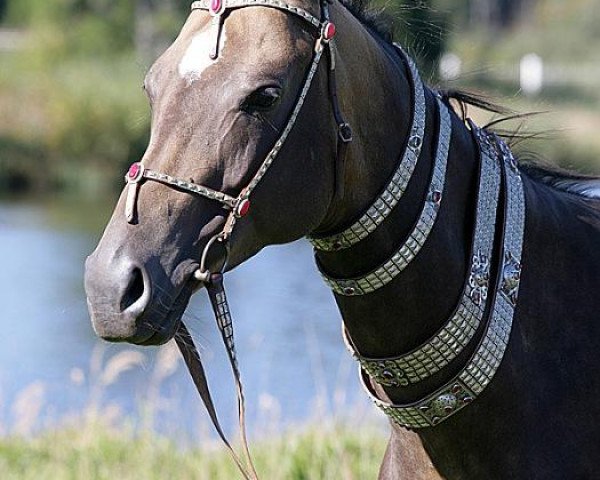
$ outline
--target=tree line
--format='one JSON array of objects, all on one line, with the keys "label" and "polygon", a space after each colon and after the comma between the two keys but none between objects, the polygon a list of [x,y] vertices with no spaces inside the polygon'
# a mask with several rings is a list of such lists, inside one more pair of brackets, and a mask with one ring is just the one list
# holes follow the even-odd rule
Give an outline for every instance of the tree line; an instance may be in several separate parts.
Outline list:
[{"label": "tree line", "polygon": [[[126,28],[130,43],[135,43],[137,15],[155,14],[161,17],[172,15],[181,19],[188,11],[190,2],[186,0],[27,0],[0,0],[0,21],[8,15],[10,21],[23,24],[38,16],[36,12],[49,12],[52,18],[80,18],[88,14],[97,15],[114,26],[115,30]],[[402,22],[413,26],[417,30],[424,29],[439,24],[440,16],[451,17],[452,22],[476,27],[500,29],[509,27],[531,12],[536,0],[393,0],[389,1],[372,0],[372,4],[384,6],[401,18]]]}]

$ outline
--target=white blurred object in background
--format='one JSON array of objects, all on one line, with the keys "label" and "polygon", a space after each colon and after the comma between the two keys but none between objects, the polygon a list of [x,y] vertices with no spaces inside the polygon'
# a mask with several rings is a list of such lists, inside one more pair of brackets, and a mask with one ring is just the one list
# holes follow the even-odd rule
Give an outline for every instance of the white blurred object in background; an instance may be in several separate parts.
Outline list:
[{"label": "white blurred object in background", "polygon": [[520,65],[520,85],[521,89],[525,95],[532,96],[537,95],[542,89],[544,82],[544,68],[542,58],[538,55],[534,53],[526,54],[521,60]]},{"label": "white blurred object in background", "polygon": [[458,79],[460,77],[462,70],[462,61],[456,54],[450,53],[445,53],[440,60],[439,69],[439,73],[442,80],[449,81]]}]

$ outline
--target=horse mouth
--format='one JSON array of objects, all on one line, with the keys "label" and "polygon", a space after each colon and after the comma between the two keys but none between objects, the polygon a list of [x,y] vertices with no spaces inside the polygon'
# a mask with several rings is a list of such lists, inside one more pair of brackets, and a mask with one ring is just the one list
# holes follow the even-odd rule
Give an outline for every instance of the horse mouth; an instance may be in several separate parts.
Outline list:
[{"label": "horse mouth", "polygon": [[147,311],[139,318],[136,335],[125,342],[141,346],[157,346],[162,345],[174,338],[180,326],[184,314],[193,292],[193,283],[188,281],[169,308],[157,308],[156,305],[162,305],[158,302],[153,302],[153,306],[149,307]]},{"label": "horse mouth", "polygon": [[190,280],[178,291],[176,299],[171,301],[164,297],[152,296],[151,302],[136,318],[107,310],[97,303],[88,301],[89,309],[96,334],[104,340],[113,343],[127,343],[140,346],[157,346],[165,344],[175,336],[181,324],[181,320],[194,290],[194,282]]},{"label": "horse mouth", "polygon": [[[181,315],[177,316],[174,315],[173,318],[168,318],[164,320],[159,327],[141,327],[139,333],[129,339],[125,340],[128,343],[139,346],[159,346],[165,344],[173,338],[178,330],[181,319]],[[111,339],[104,339],[109,341]]]}]

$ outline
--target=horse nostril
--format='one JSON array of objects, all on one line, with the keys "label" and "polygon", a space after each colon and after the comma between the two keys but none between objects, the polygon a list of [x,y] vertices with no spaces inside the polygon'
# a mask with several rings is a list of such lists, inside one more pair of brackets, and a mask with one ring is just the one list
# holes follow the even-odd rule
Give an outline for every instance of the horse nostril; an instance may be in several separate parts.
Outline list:
[{"label": "horse nostril", "polygon": [[120,305],[121,311],[125,311],[135,303],[143,296],[145,287],[144,284],[143,274],[140,268],[135,267],[132,271],[129,279],[129,283],[123,294]]}]

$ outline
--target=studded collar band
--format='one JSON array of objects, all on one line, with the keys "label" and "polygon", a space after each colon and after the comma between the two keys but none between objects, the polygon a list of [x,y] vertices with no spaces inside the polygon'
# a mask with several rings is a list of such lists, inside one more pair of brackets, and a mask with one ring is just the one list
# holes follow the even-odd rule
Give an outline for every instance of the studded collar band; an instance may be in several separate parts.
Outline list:
[{"label": "studded collar band", "polygon": [[437,218],[442,201],[447,161],[452,130],[451,118],[447,107],[438,98],[437,102],[439,114],[439,134],[435,161],[431,180],[426,201],[414,228],[406,240],[386,262],[364,276],[346,279],[335,278],[325,273],[323,269],[319,267],[324,280],[336,294],[346,296],[356,296],[372,293],[386,285],[399,275],[415,258],[426,242]]},{"label": "studded collar band", "polygon": [[413,110],[410,134],[407,145],[401,160],[389,183],[375,200],[368,210],[352,225],[340,233],[330,236],[318,238],[314,237],[308,238],[317,251],[336,251],[346,249],[361,241],[373,232],[389,215],[404,194],[411,179],[422,150],[426,121],[426,107],[424,87],[417,68],[413,60],[402,50],[400,46],[395,44],[407,64],[413,91]]},{"label": "studded collar band", "polygon": [[371,385],[371,380],[365,370],[361,369],[360,376],[367,391],[377,406],[396,423],[410,429],[418,429],[437,425],[477,399],[494,378],[500,366],[508,345],[518,298],[521,275],[521,261],[525,221],[525,200],[522,182],[515,160],[507,145],[497,138],[496,143],[500,152],[499,161],[502,165],[505,189],[504,202],[504,222],[502,234],[502,246],[499,260],[500,264],[493,294],[491,313],[482,338],[476,350],[465,367],[449,382],[432,394],[413,404],[403,405],[389,403],[378,398]]},{"label": "studded collar band", "polygon": [[471,262],[461,298],[452,316],[438,332],[424,344],[404,355],[388,358],[368,358],[359,354],[347,331],[342,329],[346,345],[352,354],[372,380],[384,386],[395,387],[403,387],[417,383],[430,377],[446,366],[462,352],[473,338],[483,319],[487,305],[492,253],[496,229],[497,208],[501,184],[501,171],[495,148],[480,130],[473,131],[480,146],[479,186],[475,214],[475,229],[471,249]]}]

